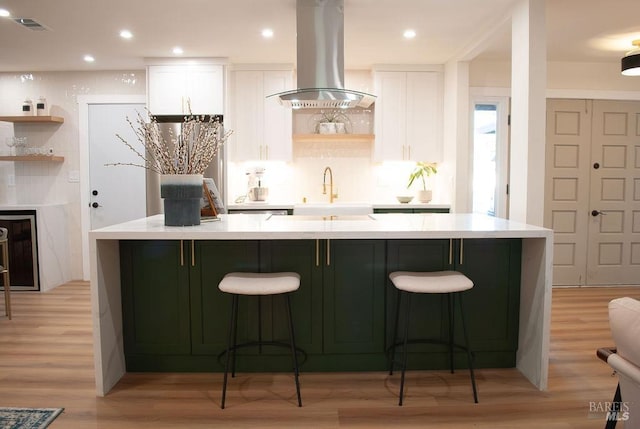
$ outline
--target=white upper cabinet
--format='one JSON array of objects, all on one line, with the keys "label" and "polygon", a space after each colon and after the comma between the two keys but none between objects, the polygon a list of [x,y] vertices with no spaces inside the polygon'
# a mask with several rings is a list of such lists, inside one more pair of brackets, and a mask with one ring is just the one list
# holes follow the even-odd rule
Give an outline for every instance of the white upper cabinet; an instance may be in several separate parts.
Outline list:
[{"label": "white upper cabinet", "polygon": [[438,162],[442,161],[442,104],[441,73],[433,71],[379,71],[374,73],[375,93],[377,97],[375,105],[375,151],[374,156],[376,161],[395,160]]},{"label": "white upper cabinet", "polygon": [[148,85],[148,107],[150,112],[155,115],[170,115],[191,113],[196,114],[224,114],[224,108],[223,92],[224,88],[224,71],[222,65],[208,64],[200,64],[186,65],[152,65],[148,67],[147,79]]},{"label": "white upper cabinet", "polygon": [[267,96],[293,88],[293,70],[236,70],[230,73],[231,91],[229,122],[225,121],[233,131],[228,147],[230,160],[238,162],[253,160],[271,160],[290,161],[292,157],[292,110],[280,105],[276,98]]}]

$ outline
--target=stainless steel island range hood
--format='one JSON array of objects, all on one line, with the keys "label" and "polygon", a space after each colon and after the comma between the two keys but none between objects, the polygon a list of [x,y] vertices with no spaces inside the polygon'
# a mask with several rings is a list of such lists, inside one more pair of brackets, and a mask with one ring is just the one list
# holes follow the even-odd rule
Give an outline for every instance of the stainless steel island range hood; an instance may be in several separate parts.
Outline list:
[{"label": "stainless steel island range hood", "polygon": [[375,100],[375,96],[366,93],[344,89],[344,0],[297,0],[296,5],[297,43],[297,89],[272,95],[268,97],[277,97],[284,106],[295,108],[336,108],[369,107]]}]

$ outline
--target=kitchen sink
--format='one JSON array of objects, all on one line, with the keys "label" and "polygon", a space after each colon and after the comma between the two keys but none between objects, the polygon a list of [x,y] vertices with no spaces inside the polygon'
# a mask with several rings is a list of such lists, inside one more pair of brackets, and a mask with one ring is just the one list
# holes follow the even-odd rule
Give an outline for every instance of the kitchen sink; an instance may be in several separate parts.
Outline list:
[{"label": "kitchen sink", "polygon": [[293,210],[293,215],[322,216],[365,216],[373,213],[373,208],[372,204],[364,203],[305,203],[301,204],[295,204]]}]

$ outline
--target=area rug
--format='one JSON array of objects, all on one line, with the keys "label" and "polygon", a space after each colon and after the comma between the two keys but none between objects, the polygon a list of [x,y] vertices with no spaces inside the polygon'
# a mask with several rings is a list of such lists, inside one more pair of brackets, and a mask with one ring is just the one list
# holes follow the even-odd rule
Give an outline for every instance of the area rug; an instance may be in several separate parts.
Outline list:
[{"label": "area rug", "polygon": [[0,408],[0,429],[42,429],[48,427],[53,420],[65,409],[61,408]]}]

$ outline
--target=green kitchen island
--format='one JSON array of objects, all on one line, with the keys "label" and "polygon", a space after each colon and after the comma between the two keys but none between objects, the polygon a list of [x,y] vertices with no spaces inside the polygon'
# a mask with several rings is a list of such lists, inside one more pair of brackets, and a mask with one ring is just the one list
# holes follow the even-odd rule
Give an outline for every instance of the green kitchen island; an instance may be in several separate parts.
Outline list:
[{"label": "green kitchen island", "polygon": [[[233,214],[193,227],[165,227],[162,214],[90,232],[92,302],[97,395],[104,396],[127,371],[221,371],[218,355],[225,347],[230,299],[216,288],[223,275],[231,271],[295,271],[301,274],[301,288],[291,297],[298,346],[306,352],[301,371],[372,371],[385,369],[396,298],[387,273],[397,270],[430,271],[456,269],[470,277],[476,285],[467,295],[465,308],[477,367],[517,367],[537,388],[546,389],[547,381],[550,314],[552,230],[491,217],[467,214],[380,214],[329,218],[309,216],[277,216],[261,214]],[[412,324],[434,336],[446,335],[441,328],[442,301],[438,296],[415,299]],[[289,370],[290,358],[284,351],[266,348],[261,351],[248,349],[238,359],[240,370]],[[261,304],[263,337],[277,339],[287,336],[278,297],[263,297]],[[417,347],[409,360],[410,368],[434,369],[446,367],[446,349]],[[239,337],[257,337],[257,303],[254,299],[240,307]]]}]

